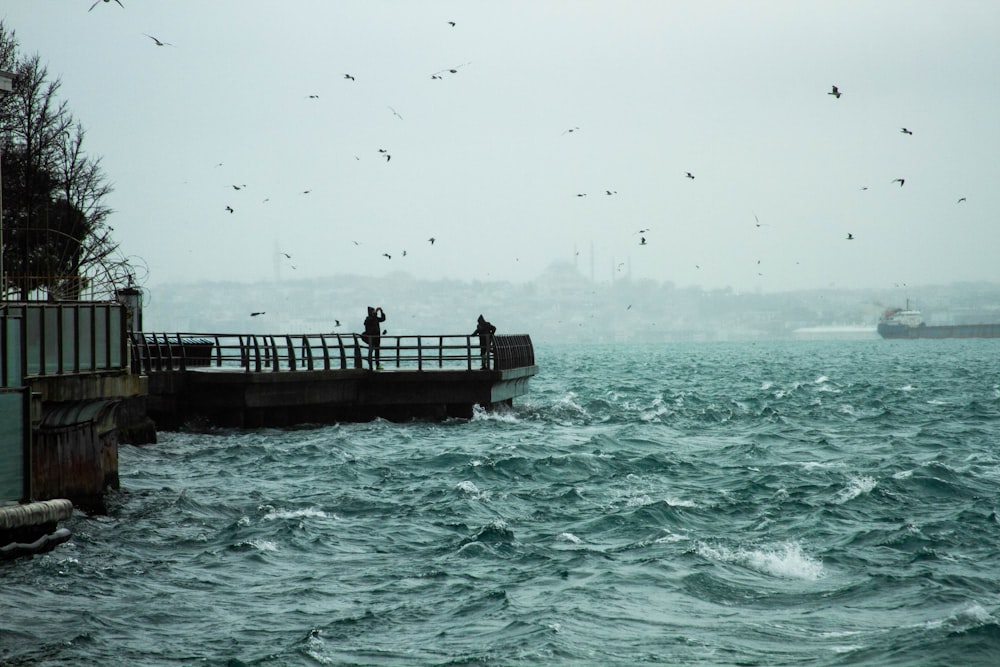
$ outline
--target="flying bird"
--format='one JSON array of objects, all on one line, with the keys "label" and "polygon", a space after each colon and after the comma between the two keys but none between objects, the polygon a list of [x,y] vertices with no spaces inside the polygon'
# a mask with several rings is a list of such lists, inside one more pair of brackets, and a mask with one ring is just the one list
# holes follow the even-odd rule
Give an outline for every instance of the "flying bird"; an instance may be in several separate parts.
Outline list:
[{"label": "flying bird", "polygon": [[235,185],[235,184],[231,186],[233,189],[238,191],[245,187],[247,186],[245,184],[241,185]]},{"label": "flying bird", "polygon": [[853,234],[852,233],[848,233],[846,239],[847,240],[854,240]]},{"label": "flying bird", "polygon": [[344,79],[346,79],[354,81],[355,79],[355,77],[348,73],[345,73],[344,75]]},{"label": "flying bird", "polygon": [[291,255],[285,252],[281,252],[281,254],[285,256],[286,258],[291,259]]},{"label": "flying bird", "polygon": [[320,95],[316,94],[310,94],[306,97],[308,97],[308,99],[318,99]]},{"label": "flying bird", "polygon": [[[92,5],[88,11],[88,12],[93,10],[102,0],[96,0]],[[120,7],[124,8],[124,7],[120,1],[121,0],[114,0]],[[103,0],[104,4],[110,2],[110,0]]]},{"label": "flying bird", "polygon": [[966,201],[966,197],[962,197],[958,199],[956,203],[961,203]]},{"label": "flying bird", "polygon": [[905,127],[902,127],[900,132],[908,135],[912,135],[913,133],[912,131]]},{"label": "flying bird", "polygon": [[403,118],[393,107],[389,106],[387,108],[398,118],[403,121]]},{"label": "flying bird", "polygon": [[391,255],[387,253],[383,253],[382,256],[386,257],[386,258],[391,260],[392,258],[392,256]]},{"label": "flying bird", "polygon": [[686,177],[693,180],[695,177],[690,171],[686,172]]},{"label": "flying bird", "polygon": [[905,179],[901,178],[895,178],[897,179],[893,179],[892,183],[898,182],[901,188],[904,184],[905,183]]},{"label": "flying bird", "polygon": [[831,91],[827,93],[834,96],[839,99],[841,97],[842,93],[841,93],[836,85],[833,85]]},{"label": "flying bird", "polygon": [[456,22],[454,21],[448,21],[448,23],[451,27],[455,27],[456,26]]},{"label": "flying bird", "polygon": [[249,316],[254,317],[261,315],[266,314],[265,311],[254,311],[256,312],[251,312]]},{"label": "flying bird", "polygon": [[340,320],[339,319],[335,319],[335,328],[341,326]]},{"label": "flying bird", "polygon": [[617,191],[606,190],[606,195],[610,196],[613,195],[617,194]]},{"label": "flying bird", "polygon": [[640,245],[646,245],[647,243],[647,241],[645,237],[643,235],[640,239]]},{"label": "flying bird", "polygon": [[230,206],[226,205],[225,210],[232,214],[233,212],[234,214],[234,209]]},{"label": "flying bird", "polygon": [[430,237],[428,240],[428,242],[432,245],[434,244],[436,240],[435,237]]},{"label": "flying bird", "polygon": [[153,40],[157,46],[174,46],[170,43],[164,42],[157,38],[153,36],[146,33],[142,33],[146,36]]},{"label": "flying bird", "polygon": [[566,130],[561,134],[571,133],[581,129],[577,126],[574,127]]}]

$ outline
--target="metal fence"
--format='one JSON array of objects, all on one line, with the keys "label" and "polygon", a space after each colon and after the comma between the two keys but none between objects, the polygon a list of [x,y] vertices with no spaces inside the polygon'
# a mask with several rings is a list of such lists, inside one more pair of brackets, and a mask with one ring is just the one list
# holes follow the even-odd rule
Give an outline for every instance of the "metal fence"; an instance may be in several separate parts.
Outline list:
[{"label": "metal fence", "polygon": [[[250,372],[354,369],[367,367],[369,347],[361,334],[291,334],[271,335],[134,332],[132,336],[132,372],[142,374],[187,370],[200,367],[239,370]],[[378,361],[384,368],[421,371],[438,370],[479,370],[483,361],[478,335],[382,335],[378,348]],[[534,364],[534,357],[530,337],[526,335],[496,335],[486,353],[486,367],[498,370]]]},{"label": "metal fence", "polygon": [[0,377],[4,387],[22,386],[25,378],[71,374],[82,374],[109,371],[124,371],[128,366],[126,327],[126,310],[121,304],[114,302],[20,303],[4,304],[1,319],[0,333],[3,337],[3,347],[0,358],[3,367]]}]

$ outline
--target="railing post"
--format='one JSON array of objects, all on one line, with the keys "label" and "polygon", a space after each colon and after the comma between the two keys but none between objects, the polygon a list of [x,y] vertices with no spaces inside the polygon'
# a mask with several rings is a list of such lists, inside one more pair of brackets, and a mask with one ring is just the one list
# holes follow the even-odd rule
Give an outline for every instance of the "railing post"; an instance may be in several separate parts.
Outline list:
[{"label": "railing post", "polygon": [[336,334],[337,338],[340,357],[340,367],[343,371],[347,369],[347,363],[346,352],[345,348],[341,334]]},{"label": "railing post", "polygon": [[[294,347],[290,334],[285,336],[286,345],[288,352],[287,354],[288,358],[289,370],[294,371],[296,370],[296,360]],[[275,370],[279,370],[279,367],[276,363]]]},{"label": "railing post", "polygon": [[330,362],[329,349],[327,343],[325,334],[321,334],[320,337],[322,347],[324,363],[324,370],[330,370]]}]

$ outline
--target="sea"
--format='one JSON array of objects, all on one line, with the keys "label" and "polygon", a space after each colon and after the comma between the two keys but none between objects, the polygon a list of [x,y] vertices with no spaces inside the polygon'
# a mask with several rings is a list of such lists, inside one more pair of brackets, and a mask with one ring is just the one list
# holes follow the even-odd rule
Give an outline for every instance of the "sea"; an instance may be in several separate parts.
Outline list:
[{"label": "sea", "polygon": [[308,424],[286,429],[161,431],[157,445],[119,446],[120,490],[109,494],[104,512],[77,511],[65,524],[74,537],[49,553],[0,564],[0,665],[307,665],[1000,665],[1000,340],[875,340],[536,345],[538,374],[512,408],[439,422]]}]

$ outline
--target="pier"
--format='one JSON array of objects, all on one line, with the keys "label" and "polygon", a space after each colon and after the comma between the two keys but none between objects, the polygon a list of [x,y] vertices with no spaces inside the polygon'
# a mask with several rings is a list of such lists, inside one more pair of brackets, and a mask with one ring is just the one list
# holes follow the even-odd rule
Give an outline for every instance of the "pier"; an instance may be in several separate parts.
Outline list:
[{"label": "pier", "polygon": [[379,347],[381,370],[367,367],[368,347],[359,334],[254,335],[187,333],[133,333],[132,338],[132,371],[148,378],[147,414],[161,427],[169,430],[200,423],[238,427],[285,426],[294,424],[366,421],[379,417],[397,421],[415,418],[438,419],[450,417],[471,418],[475,404],[487,409],[511,404],[512,399],[528,392],[528,380],[538,372],[529,335],[496,335],[483,357],[476,335],[383,335]]}]

